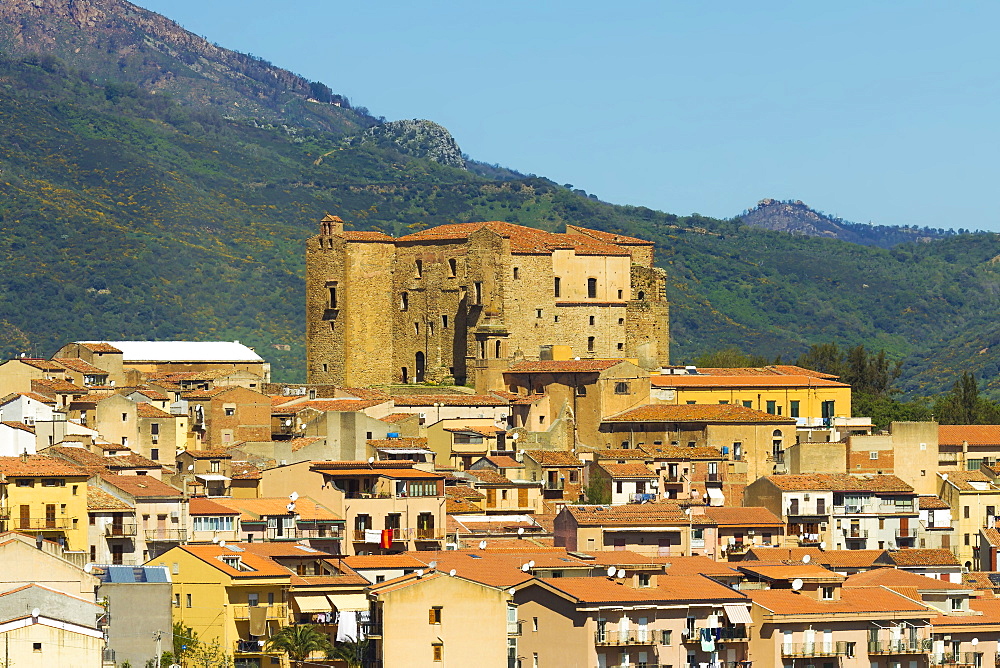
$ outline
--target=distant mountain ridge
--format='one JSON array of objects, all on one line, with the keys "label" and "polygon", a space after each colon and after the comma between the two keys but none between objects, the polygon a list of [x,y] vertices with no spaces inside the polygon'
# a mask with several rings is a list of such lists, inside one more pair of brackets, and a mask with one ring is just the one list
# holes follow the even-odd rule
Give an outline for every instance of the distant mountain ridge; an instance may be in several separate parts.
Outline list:
[{"label": "distant mountain ridge", "polygon": [[799,200],[782,201],[767,198],[759,201],[755,207],[741,213],[738,217],[745,224],[770,230],[823,238],[829,238],[869,246],[888,248],[907,242],[926,242],[955,234],[954,230],[864,224],[851,222],[816,211]]}]

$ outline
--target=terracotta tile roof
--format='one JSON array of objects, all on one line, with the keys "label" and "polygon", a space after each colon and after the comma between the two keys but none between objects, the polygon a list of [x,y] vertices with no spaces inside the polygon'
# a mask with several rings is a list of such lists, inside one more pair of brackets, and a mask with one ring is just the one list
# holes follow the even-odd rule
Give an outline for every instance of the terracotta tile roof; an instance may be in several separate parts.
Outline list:
[{"label": "terracotta tile roof", "polygon": [[884,586],[896,590],[903,586],[917,590],[968,590],[966,585],[953,583],[894,568],[877,568],[848,576],[844,583],[843,587],[874,586]]},{"label": "terracotta tile roof", "polygon": [[509,368],[505,373],[600,373],[627,360],[621,359],[583,359],[579,360],[550,360],[522,361]]},{"label": "terracotta tile roof", "polygon": [[398,238],[397,243],[428,241],[452,241],[459,242],[467,240],[471,234],[485,228],[510,241],[511,254],[550,254],[557,249],[572,249],[578,255],[601,255],[618,256],[629,255],[625,249],[598,239],[578,234],[559,234],[499,221],[479,222],[441,225]]},{"label": "terracotta tile roof", "polygon": [[912,612],[914,617],[928,617],[932,614],[921,604],[882,587],[854,587],[841,590],[841,600],[821,601],[805,594],[787,589],[751,590],[747,592],[748,597],[756,604],[775,614],[786,615],[798,615],[903,612]]},{"label": "terracotta tile roof", "polygon": [[651,458],[661,459],[700,460],[719,460],[723,459],[723,454],[718,448],[702,446],[689,447],[685,446],[663,445],[664,446],[650,445],[640,445],[639,448],[648,454]]},{"label": "terracotta tile roof", "polygon": [[809,555],[811,560],[820,563],[827,553],[822,551],[817,548],[783,548],[761,547],[750,547],[744,557],[743,561],[786,562],[793,562],[800,563],[803,556]]},{"label": "terracotta tile roof", "polygon": [[471,500],[463,498],[449,497],[446,500],[446,513],[450,515],[471,514],[479,514],[483,512],[483,508]]},{"label": "terracotta tile roof", "polygon": [[383,449],[387,450],[396,449],[428,449],[428,443],[427,438],[421,438],[399,437],[401,438],[381,439],[376,439],[368,440],[367,444],[376,449]]},{"label": "terracotta tile roof", "polygon": [[218,386],[210,389],[202,389],[186,391],[182,394],[182,398],[190,400],[204,400],[213,398],[218,395],[233,389],[233,386]]},{"label": "terracotta tile roof", "polygon": [[449,497],[468,499],[482,499],[486,496],[469,486],[463,485],[445,486],[445,494]]},{"label": "terracotta tile roof", "polygon": [[890,561],[897,566],[960,566],[960,562],[949,549],[918,549],[914,548],[888,552],[888,556]]},{"label": "terracotta tile roof", "polygon": [[306,497],[299,497],[295,502],[295,510],[290,512],[287,508],[290,502],[287,497],[243,499],[226,497],[213,499],[214,503],[241,513],[241,521],[246,522],[256,521],[266,516],[286,516],[297,515],[302,521],[338,521],[342,519],[327,508]]},{"label": "terracotta tile roof", "polygon": [[706,556],[666,556],[653,558],[654,562],[662,563],[665,569],[665,573],[670,576],[679,575],[694,575],[701,574],[716,577],[735,577],[739,575],[732,566],[733,565],[726,562],[717,562]]},{"label": "terracotta tile roof", "polygon": [[678,575],[666,577],[657,578],[653,587],[634,588],[618,580],[613,580],[606,577],[569,577],[545,580],[547,584],[567,594],[582,603],[644,602],[663,601],[738,601],[747,600],[745,595],[710,579],[702,575]]},{"label": "terracotta tile roof", "polygon": [[622,464],[606,461],[601,461],[599,465],[612,478],[639,478],[654,479],[658,477],[657,474],[648,469],[644,464],[637,462],[629,462]]},{"label": "terracotta tile roof", "polygon": [[315,399],[280,407],[283,415],[288,409],[296,413],[307,409],[322,412],[359,412],[385,402],[386,400],[333,399]]},{"label": "terracotta tile roof", "polygon": [[330,464],[344,464],[340,462],[314,462],[309,469],[315,471],[320,471],[324,474],[335,477],[350,477],[359,476],[382,477],[394,479],[442,479],[447,477],[441,474],[413,468],[406,465],[414,463],[404,460],[392,460],[388,461],[377,461],[370,465],[368,462],[355,462],[353,468],[338,466],[330,466]]},{"label": "terracotta tile roof", "polygon": [[391,398],[397,407],[432,407],[436,402],[446,406],[493,406],[497,407],[509,405],[507,401],[491,395],[474,394],[418,395],[395,395]]},{"label": "terracotta tile roof", "polygon": [[967,442],[971,445],[1000,445],[1000,425],[939,425],[938,434],[939,445],[949,446],[953,445],[960,446],[963,442]]},{"label": "terracotta tile roof", "polygon": [[96,376],[101,375],[108,376],[108,372],[81,359],[77,358],[54,358],[53,361],[70,370],[87,375],[92,375]]},{"label": "terracotta tile roof", "polygon": [[465,472],[477,478],[477,484],[488,485],[498,485],[513,486],[514,484],[511,480],[492,469],[481,469],[475,470],[469,469]]},{"label": "terracotta tile roof", "polygon": [[0,421],[0,424],[2,424],[13,429],[24,431],[31,434],[35,434],[35,428],[23,422],[17,421]]},{"label": "terracotta tile roof", "polygon": [[637,448],[619,449],[608,448],[594,451],[599,460],[645,460],[650,459],[649,455],[642,449]]},{"label": "terracotta tile roof", "polygon": [[232,461],[230,467],[230,478],[236,480],[236,479],[247,480],[258,480],[262,478],[262,473],[259,467],[249,462],[241,461]]},{"label": "terracotta tile roof", "polygon": [[147,388],[137,388],[131,391],[125,392],[129,394],[133,393],[137,393],[153,401],[166,401],[171,400],[169,396],[159,391]]},{"label": "terracotta tile roof", "polygon": [[620,234],[575,226],[567,225],[567,234],[581,234],[595,238],[610,244],[631,246],[635,245],[644,246],[655,246],[654,242]]},{"label": "terracotta tile roof", "polygon": [[91,485],[87,490],[87,503],[89,511],[134,511],[133,507],[127,503],[117,498],[105,491]]},{"label": "terracotta tile roof", "polygon": [[[250,545],[258,546],[266,544],[227,543],[226,547],[221,547],[215,544],[192,544],[182,545],[178,548],[191,554],[229,576],[235,578],[259,578],[263,577],[280,578],[290,578],[292,572],[274,560],[247,550]],[[239,557],[241,562],[251,570],[238,570],[221,561],[223,556],[228,557]]]},{"label": "terracotta tile roof", "polygon": [[782,491],[816,490],[837,491],[901,492],[913,492],[913,488],[895,475],[861,475],[839,474],[802,474],[798,475],[778,475],[765,477]]},{"label": "terracotta tile roof", "polygon": [[319,437],[300,436],[289,440],[288,443],[292,452],[297,452],[304,448],[324,440],[323,438]]},{"label": "terracotta tile roof", "polygon": [[829,379],[803,375],[731,375],[727,376],[717,375],[701,375],[668,374],[651,376],[651,385],[658,387],[695,388],[727,387],[756,388],[793,387],[832,388],[836,387],[849,388],[850,385]]},{"label": "terracotta tile roof", "polygon": [[49,450],[61,457],[83,467],[97,467],[107,469],[153,469],[160,468],[159,464],[136,453],[126,450],[124,454],[103,455],[92,452],[86,448],[69,446],[53,446]]},{"label": "terracotta tile roof", "polygon": [[772,414],[735,404],[684,404],[680,405],[650,404],[631,409],[604,419],[605,422],[695,422],[718,423],[780,423],[795,424],[795,419]]},{"label": "terracotta tile roof", "polygon": [[191,497],[189,501],[189,514],[193,516],[196,515],[202,516],[207,515],[215,516],[228,515],[239,515],[241,512],[220,504],[213,500],[202,497]]},{"label": "terracotta tile roof", "polygon": [[813,563],[792,565],[749,562],[740,562],[734,565],[740,571],[753,577],[773,581],[791,581],[797,578],[809,581],[836,582],[843,582],[845,578],[841,575],[829,570],[818,564]]},{"label": "terracotta tile roof", "polygon": [[[947,476],[946,482],[961,491],[971,492],[978,491],[988,491],[996,494],[1000,489],[981,471],[950,471],[941,475],[942,477]],[[971,484],[974,483],[984,483],[977,485]]]},{"label": "terracotta tile roof", "polygon": [[524,464],[509,456],[489,456],[487,457],[482,457],[479,461],[486,461],[501,469],[512,468],[524,468]]},{"label": "terracotta tile roof", "polygon": [[761,526],[784,526],[783,521],[766,508],[760,507],[721,507],[709,506],[704,509],[705,514],[719,526],[746,526],[750,527]]},{"label": "terracotta tile roof", "polygon": [[149,418],[170,419],[174,417],[174,416],[148,403],[142,402],[137,404],[137,413],[140,418]]},{"label": "terracotta tile roof", "polygon": [[821,556],[815,558],[815,562],[828,566],[832,569],[843,568],[874,568],[887,552],[885,550],[872,549],[868,550],[840,550],[824,551]]},{"label": "terracotta tile roof", "polygon": [[66,371],[65,366],[56,361],[38,358],[19,358],[18,361],[25,365],[38,369],[42,371],[55,372]]},{"label": "terracotta tile roof", "polygon": [[384,233],[375,231],[346,231],[334,236],[339,236],[347,241],[356,242],[378,242],[393,243],[395,238]]},{"label": "terracotta tile roof", "polygon": [[512,405],[529,405],[541,401],[547,397],[543,394],[538,394],[520,395],[507,391],[494,390],[490,393],[509,402]]},{"label": "terracotta tile roof", "polygon": [[550,467],[581,467],[584,463],[576,457],[572,452],[564,451],[524,450],[525,454],[542,466]]},{"label": "terracotta tile roof", "polygon": [[4,405],[21,397],[25,397],[32,400],[51,406],[57,403],[54,398],[33,392],[16,392],[8,395],[1,400],[0,401],[0,405]]},{"label": "terracotta tile roof", "polygon": [[31,380],[31,391],[43,393],[56,394],[62,393],[67,394],[86,394],[88,390],[73,383],[65,380],[59,379],[48,380],[44,379],[35,379]]},{"label": "terracotta tile roof", "polygon": [[926,509],[947,509],[951,507],[937,496],[921,496],[919,499],[919,509],[923,510]]},{"label": "terracotta tile roof", "polygon": [[382,421],[390,424],[394,424],[415,416],[413,413],[395,413],[379,418]]},{"label": "terracotta tile roof", "polygon": [[672,526],[680,524],[688,525],[688,518],[676,503],[666,502],[658,502],[617,506],[571,505],[564,506],[565,511],[571,513],[579,526]]},{"label": "terracotta tile roof", "polygon": [[81,468],[54,457],[39,455],[29,455],[25,457],[0,457],[0,473],[9,477],[21,477],[86,476],[87,472]]},{"label": "terracotta tile roof", "polygon": [[838,376],[792,365],[769,365],[762,367],[722,368],[698,367],[697,372],[704,375],[739,376],[763,376],[782,375],[805,376],[817,378],[838,379]]},{"label": "terracotta tile roof", "polygon": [[1000,547],[1000,531],[992,527],[981,529],[981,533],[988,544],[992,547]]},{"label": "terracotta tile roof", "polygon": [[92,352],[105,353],[122,353],[122,351],[109,343],[105,342],[75,342],[81,347]]},{"label": "terracotta tile roof", "polygon": [[427,562],[423,561],[408,553],[373,555],[356,555],[342,558],[343,563],[355,570],[374,569],[422,569],[427,567]]},{"label": "terracotta tile roof", "polygon": [[232,454],[226,450],[221,448],[219,449],[197,450],[184,450],[183,454],[187,455],[195,459],[232,459]]},{"label": "terracotta tile roof", "polygon": [[[930,623],[934,626],[950,627],[955,626],[983,626],[988,628],[1000,624],[1000,598],[972,598],[969,602],[970,609],[974,611],[972,615],[943,615],[932,618]],[[939,633],[939,629],[934,629],[935,633]]]},{"label": "terracotta tile roof", "polygon": [[180,499],[184,496],[181,491],[165,483],[150,476],[122,475],[116,475],[103,473],[99,474],[102,480],[122,491],[138,498],[163,498]]}]

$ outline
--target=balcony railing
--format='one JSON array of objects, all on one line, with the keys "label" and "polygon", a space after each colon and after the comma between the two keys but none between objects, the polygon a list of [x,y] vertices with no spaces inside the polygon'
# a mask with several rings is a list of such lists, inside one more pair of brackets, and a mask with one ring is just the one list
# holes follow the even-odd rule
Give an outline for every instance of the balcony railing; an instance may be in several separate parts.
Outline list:
[{"label": "balcony railing", "polygon": [[910,654],[916,654],[931,653],[933,643],[930,639],[912,641],[906,640],[868,642],[868,653],[881,655]]},{"label": "balcony railing", "polygon": [[131,537],[136,536],[137,532],[136,524],[110,524],[105,526],[105,536],[110,538],[117,537]]},{"label": "balcony railing", "polygon": [[415,530],[416,540],[426,541],[444,540],[444,530],[433,528],[418,528]]},{"label": "balcony railing", "polygon": [[679,474],[675,474],[663,473],[662,479],[664,483],[673,484],[678,484],[684,482],[683,476]]},{"label": "balcony railing", "polygon": [[605,646],[646,645],[653,645],[657,644],[654,638],[654,633],[647,631],[630,631],[626,632],[616,631],[607,631],[603,633],[599,631],[595,633],[595,644]]},{"label": "balcony railing", "polygon": [[788,643],[781,646],[781,654],[785,657],[813,657],[836,656],[847,656],[847,641],[839,641],[837,642]]},{"label": "balcony railing", "polygon": [[858,505],[837,505],[833,506],[833,515],[855,515],[862,514],[881,515],[904,514],[912,514],[916,512],[912,504],[904,505],[900,505],[880,503],[869,503]]},{"label": "balcony railing", "polygon": [[514,621],[507,621],[507,636],[520,636],[522,633],[522,626],[525,620],[518,620]]},{"label": "balcony railing", "polygon": [[287,604],[278,604],[255,606],[250,606],[245,604],[230,605],[233,611],[234,619],[239,620],[248,620],[250,617],[250,608],[266,609],[266,619],[271,620],[287,620]]},{"label": "balcony railing", "polygon": [[629,499],[630,503],[642,503],[656,500],[657,495],[654,493],[632,493]]},{"label": "balcony railing", "polygon": [[957,463],[960,459],[960,453],[956,452],[939,452],[938,459],[939,463]]},{"label": "balcony railing", "polygon": [[264,539],[268,541],[300,540],[305,539],[332,539],[339,540],[341,537],[341,531],[339,526],[331,526],[327,527],[289,528],[283,528],[279,531],[275,528],[267,528],[265,532]]},{"label": "balcony railing", "polygon": [[845,528],[843,531],[843,535],[848,539],[867,539],[869,532],[868,530],[855,529]]},{"label": "balcony railing", "polygon": [[711,482],[715,483],[717,482],[721,482],[721,473],[707,473],[705,478],[706,482]]},{"label": "balcony railing", "polygon": [[235,642],[234,653],[237,654],[280,654],[281,652],[267,649],[267,640],[244,640],[240,639]]},{"label": "balcony railing", "polygon": [[183,542],[187,540],[187,529],[148,529],[144,531],[146,542]]},{"label": "balcony railing", "polygon": [[977,661],[977,653],[973,652],[961,652],[959,653],[945,653],[932,655],[930,662],[931,668],[951,668],[967,666],[975,666]]},{"label": "balcony railing", "polygon": [[26,531],[38,531],[65,530],[71,528],[72,524],[71,518],[59,517],[61,518],[27,518],[21,517],[13,521],[15,530]]},{"label": "balcony railing", "polygon": [[565,482],[562,480],[557,481],[545,481],[542,488],[546,491],[557,491],[564,490],[565,486]]},{"label": "balcony railing", "polygon": [[[745,626],[731,626],[733,627],[712,628],[706,629],[711,632],[712,637],[715,642],[746,642],[750,639]],[[703,627],[696,627],[693,633],[682,637],[683,643],[696,644],[701,643]]]},{"label": "balcony railing", "polygon": [[[413,530],[408,528],[396,528],[391,530],[392,532],[392,541],[402,541],[409,540],[413,534]],[[372,530],[354,529],[353,542],[365,542],[366,538],[365,535],[366,531],[378,531],[381,533],[382,530]]]},{"label": "balcony railing", "polygon": [[915,539],[917,536],[917,529],[896,529],[895,533],[896,539]]}]

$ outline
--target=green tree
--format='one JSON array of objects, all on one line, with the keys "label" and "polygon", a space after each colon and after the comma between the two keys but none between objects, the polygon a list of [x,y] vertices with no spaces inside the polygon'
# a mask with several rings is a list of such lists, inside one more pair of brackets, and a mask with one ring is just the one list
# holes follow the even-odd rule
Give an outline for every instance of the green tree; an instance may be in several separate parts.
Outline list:
[{"label": "green tree", "polygon": [[[183,664],[183,659],[191,653],[200,643],[198,635],[192,627],[186,626],[181,622],[173,622],[172,629],[172,660],[176,663]],[[170,665],[170,663],[165,663],[162,665]]]},{"label": "green tree", "polygon": [[845,366],[844,354],[840,350],[836,343],[826,343],[810,345],[809,350],[798,358],[796,364],[801,367],[824,373],[840,376],[844,376]]},{"label": "green tree", "polygon": [[736,346],[701,355],[695,359],[695,365],[699,367],[712,368],[728,368],[757,367],[767,365],[769,360],[761,356],[746,354]]},{"label": "green tree", "polygon": [[606,484],[606,480],[595,476],[591,476],[591,480],[585,490],[585,494],[586,502],[590,504],[599,504],[597,505],[609,504],[611,499],[610,487]]},{"label": "green tree", "polygon": [[346,662],[348,668],[358,668],[362,665],[370,650],[370,641],[366,639],[364,640],[349,639],[345,641],[336,643],[327,653],[327,658]]},{"label": "green tree", "polygon": [[950,392],[939,397],[934,404],[934,414],[940,424],[1000,424],[1000,404],[979,395],[978,383],[973,373],[966,371],[955,383]]},{"label": "green tree", "polygon": [[285,652],[294,667],[301,668],[312,652],[321,652],[328,653],[333,649],[327,636],[319,631],[315,625],[309,624],[285,626],[269,640],[267,645],[268,649]]},{"label": "green tree", "polygon": [[233,660],[232,656],[227,654],[217,639],[213,639],[211,642],[200,642],[192,649],[190,648],[185,652],[188,659],[185,665],[200,668],[233,668]]}]

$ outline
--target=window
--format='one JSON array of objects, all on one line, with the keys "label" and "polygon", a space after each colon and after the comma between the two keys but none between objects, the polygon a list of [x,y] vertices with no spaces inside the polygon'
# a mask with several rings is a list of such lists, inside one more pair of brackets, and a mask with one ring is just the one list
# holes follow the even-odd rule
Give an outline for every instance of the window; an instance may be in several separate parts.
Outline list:
[{"label": "window", "polygon": [[587,390],[585,385],[578,385],[576,388],[576,395],[579,396],[587,396]]},{"label": "window", "polygon": [[666,645],[672,645],[672,630],[662,630],[661,639],[661,644]]},{"label": "window", "polygon": [[442,624],[442,606],[436,606],[429,609],[429,624]]},{"label": "window", "polygon": [[181,604],[180,598],[180,594],[175,592],[174,597],[174,606],[179,608]]},{"label": "window", "polygon": [[269,592],[267,595],[268,605],[270,606],[274,605],[275,600],[275,596],[273,592]]},{"label": "window", "polygon": [[128,437],[124,435],[121,439],[121,443],[123,447],[128,447]]},{"label": "window", "polygon": [[538,617],[533,617],[532,619],[533,625],[533,629],[532,627],[533,632],[537,632],[539,630],[538,627]]},{"label": "window", "polygon": [[624,325],[624,318],[619,318],[618,320],[618,324],[620,325]]},{"label": "window", "polygon": [[964,506],[963,509],[963,516],[966,520],[970,518],[970,506]]},{"label": "window", "polygon": [[448,326],[448,316],[446,315],[442,315],[442,328],[447,330]]},{"label": "window", "polygon": [[231,516],[196,516],[192,518],[193,524],[194,531],[232,531],[234,528],[234,518]]},{"label": "window", "polygon": [[790,403],[790,417],[796,418],[800,417],[800,400],[791,400]]},{"label": "window", "polygon": [[647,573],[638,573],[638,583],[640,587],[651,587],[651,575]]},{"label": "window", "polygon": [[150,459],[156,462],[159,458],[159,449],[157,448],[151,448],[150,451]]},{"label": "window", "polygon": [[214,473],[218,473],[220,470],[220,460],[210,460],[210,472]]},{"label": "window", "polygon": [[420,332],[420,326],[418,322],[414,322],[413,324],[414,330],[415,335],[419,336]]},{"label": "window", "polygon": [[128,420],[128,414],[126,413],[122,413],[122,420],[123,422],[127,422]]},{"label": "window", "polygon": [[776,401],[770,400],[766,402],[766,412],[770,414],[776,414]]},{"label": "window", "polygon": [[622,351],[624,348],[624,343],[622,342],[618,342],[617,345],[617,350]]},{"label": "window", "polygon": [[561,297],[561,277],[554,277],[554,297],[558,298]]},{"label": "window", "polygon": [[513,271],[513,277],[515,280],[519,279],[519,268],[514,266]]},{"label": "window", "polygon": [[400,311],[407,311],[409,306],[408,301],[408,293],[403,291],[400,295]]},{"label": "window", "polygon": [[192,594],[188,593],[190,594],[186,594],[186,606],[187,608],[191,608],[193,607]]},{"label": "window", "polygon": [[224,414],[227,416],[234,416],[235,414],[235,407],[230,407],[228,406],[224,408]]},{"label": "window", "polygon": [[950,606],[951,610],[956,611],[962,610],[962,599],[958,597],[952,597],[948,600],[950,601]]},{"label": "window", "polygon": [[618,300],[622,300],[623,298],[623,290],[619,289],[618,291],[617,289],[617,296]]},{"label": "window", "polygon": [[456,277],[457,273],[457,260],[453,258],[448,260],[449,273],[449,277]]},{"label": "window", "polygon": [[595,337],[592,336],[587,338],[587,348],[588,352],[594,352],[595,348]]},{"label": "window", "polygon": [[259,594],[255,593],[248,593],[248,607],[257,607],[259,604]]},{"label": "window", "polygon": [[594,324],[595,326],[595,316],[591,315],[590,317],[589,315],[589,325],[593,326]]},{"label": "window", "polygon": [[628,382],[616,382],[615,387],[615,394],[624,395],[630,394],[630,386]]},{"label": "window", "polygon": [[159,423],[151,423],[150,427],[150,431],[151,435],[155,437],[159,435]]},{"label": "window", "polygon": [[878,460],[878,452],[876,451],[871,451],[870,450],[869,455],[870,460]]},{"label": "window", "polygon": [[475,304],[483,304],[483,299],[482,282],[475,282],[474,285]]},{"label": "window", "polygon": [[38,642],[33,642],[32,644],[32,648],[34,652],[41,652],[42,650],[42,643]]},{"label": "window", "polygon": [[555,315],[554,318],[554,322],[557,323],[559,322],[559,315]]},{"label": "window", "polygon": [[47,479],[42,479],[42,487],[65,487],[65,479],[45,478]]},{"label": "window", "polygon": [[433,644],[432,647],[432,660],[435,662],[439,662],[443,661],[443,645],[439,644]]},{"label": "window", "polygon": [[592,299],[597,297],[597,278],[589,278],[587,282],[587,290],[588,298],[592,298]]},{"label": "window", "polygon": [[743,400],[742,403],[743,407],[748,408],[752,408],[753,404],[752,400]]},{"label": "window", "polygon": [[423,265],[422,260],[415,260],[415,274],[416,278],[421,278],[423,273]]},{"label": "window", "polygon": [[965,535],[964,533],[964,545],[966,546],[970,546],[970,534],[966,533]]},{"label": "window", "polygon": [[822,598],[824,600],[834,600],[834,587],[830,586],[824,586],[821,588]]},{"label": "window", "polygon": [[543,310],[541,309],[536,309],[536,318],[542,318],[543,314]]}]

